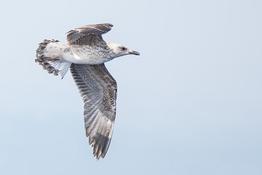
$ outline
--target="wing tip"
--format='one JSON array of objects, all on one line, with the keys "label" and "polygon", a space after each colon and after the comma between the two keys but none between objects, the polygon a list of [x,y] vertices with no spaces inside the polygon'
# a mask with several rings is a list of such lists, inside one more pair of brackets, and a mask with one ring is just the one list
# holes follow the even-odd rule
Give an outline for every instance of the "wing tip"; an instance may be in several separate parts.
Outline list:
[{"label": "wing tip", "polygon": [[109,136],[104,136],[98,133],[97,132],[95,136],[91,138],[90,136],[89,139],[89,144],[92,146],[93,150],[93,155],[98,161],[100,158],[104,158],[108,150],[109,146],[111,142],[111,138],[107,137]]}]

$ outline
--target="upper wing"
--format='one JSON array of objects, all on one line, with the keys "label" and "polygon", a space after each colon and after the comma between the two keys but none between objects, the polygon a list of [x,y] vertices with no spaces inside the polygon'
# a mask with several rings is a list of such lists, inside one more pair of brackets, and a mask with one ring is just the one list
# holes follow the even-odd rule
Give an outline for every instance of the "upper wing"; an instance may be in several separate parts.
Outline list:
[{"label": "upper wing", "polygon": [[89,45],[93,46],[94,45],[98,45],[105,44],[104,40],[103,40],[101,35],[109,31],[110,31],[113,26],[112,24],[106,23],[104,24],[99,24],[87,25],[71,30],[67,33],[67,40],[70,45]]},{"label": "upper wing", "polygon": [[89,137],[89,144],[91,144],[93,148],[93,152],[94,156],[98,159],[105,156],[109,147],[112,135],[113,127],[114,122],[116,114],[116,101],[117,85],[115,80],[110,74],[106,68],[104,64],[94,65],[89,65],[71,64],[71,72],[74,79],[79,89],[84,102],[84,113],[86,133],[87,137]]}]

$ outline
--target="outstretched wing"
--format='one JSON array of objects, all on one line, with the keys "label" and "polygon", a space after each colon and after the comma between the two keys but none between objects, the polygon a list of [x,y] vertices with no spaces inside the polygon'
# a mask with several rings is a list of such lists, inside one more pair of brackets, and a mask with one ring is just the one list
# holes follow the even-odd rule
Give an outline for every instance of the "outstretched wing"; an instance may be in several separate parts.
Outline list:
[{"label": "outstretched wing", "polygon": [[101,35],[109,31],[110,31],[113,26],[112,24],[106,23],[104,24],[99,24],[87,25],[71,30],[67,33],[67,40],[70,45],[89,45],[91,46],[98,45],[100,46],[106,44]]},{"label": "outstretched wing", "polygon": [[91,144],[93,148],[93,152],[94,156],[98,159],[105,156],[109,147],[112,135],[113,127],[114,122],[116,114],[116,100],[117,86],[116,82],[106,68],[104,64],[95,65],[91,65],[71,64],[71,72],[74,79],[79,89],[84,102],[84,114],[86,134],[89,139],[89,144]]}]

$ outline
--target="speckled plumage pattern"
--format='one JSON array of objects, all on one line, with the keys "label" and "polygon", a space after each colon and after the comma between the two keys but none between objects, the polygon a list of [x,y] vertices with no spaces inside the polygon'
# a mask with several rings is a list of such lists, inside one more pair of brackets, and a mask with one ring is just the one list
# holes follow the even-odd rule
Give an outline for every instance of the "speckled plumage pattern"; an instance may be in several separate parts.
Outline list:
[{"label": "speckled plumage pattern", "polygon": [[101,35],[110,31],[113,26],[114,25],[106,23],[104,24],[100,24],[88,25],[76,28],[77,29],[70,30],[67,34],[67,40],[70,46],[71,45],[88,45],[92,46],[97,45],[97,46],[107,48],[107,45],[105,41],[103,40]]},{"label": "speckled plumage pattern", "polygon": [[96,158],[98,159],[105,156],[109,147],[112,135],[113,130],[113,126],[116,114],[116,101],[117,85],[114,79],[107,70],[104,64],[96,65],[89,65],[71,64],[71,72],[74,79],[78,87],[84,102],[84,114],[86,133],[87,137],[89,137],[89,142],[93,147],[93,152]]},{"label": "speckled plumage pattern", "polygon": [[112,60],[114,58],[114,54],[111,49],[97,46],[81,45],[70,45],[69,49],[64,53],[64,59],[71,62],[78,64],[101,64],[108,61]]},{"label": "speckled plumage pattern", "polygon": [[84,102],[84,113],[86,136],[89,137],[89,142],[92,146],[94,155],[98,160],[100,157],[104,158],[108,150],[111,141],[114,123],[116,115],[116,106],[117,86],[116,82],[105,67],[104,63],[113,59],[113,58],[125,55],[132,54],[138,55],[139,53],[135,51],[129,50],[125,47],[114,43],[107,43],[103,40],[101,35],[111,30],[112,24],[97,24],[95,25],[88,25],[71,30],[67,34],[67,44],[64,44],[56,40],[45,40],[39,44],[39,48],[37,50],[37,57],[36,62],[43,66],[48,72],[57,75],[59,74],[63,77],[67,71],[69,66],[73,77],[79,90]]},{"label": "speckled plumage pattern", "polygon": [[45,56],[45,54],[44,53],[46,48],[48,44],[52,43],[56,43],[60,41],[56,40],[44,40],[44,41],[40,43],[38,48],[36,52],[36,57],[35,62],[40,64],[44,69],[48,71],[48,73],[56,75],[58,75],[59,71],[60,70],[55,69],[50,62],[58,60],[60,58],[57,58],[53,57],[52,59],[49,57]]}]

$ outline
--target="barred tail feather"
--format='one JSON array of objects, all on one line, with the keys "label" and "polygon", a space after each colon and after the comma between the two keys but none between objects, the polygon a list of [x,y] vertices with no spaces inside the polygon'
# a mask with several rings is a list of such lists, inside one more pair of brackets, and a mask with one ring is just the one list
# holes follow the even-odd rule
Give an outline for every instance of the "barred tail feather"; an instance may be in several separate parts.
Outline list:
[{"label": "barred tail feather", "polygon": [[36,57],[35,62],[41,65],[44,69],[48,71],[48,73],[56,75],[56,76],[60,74],[62,78],[63,78],[71,64],[71,63],[64,61],[62,58],[63,52],[65,48],[66,50],[66,46],[57,40],[51,39],[53,40],[47,40],[47,39],[40,43],[38,48],[36,51]]}]

